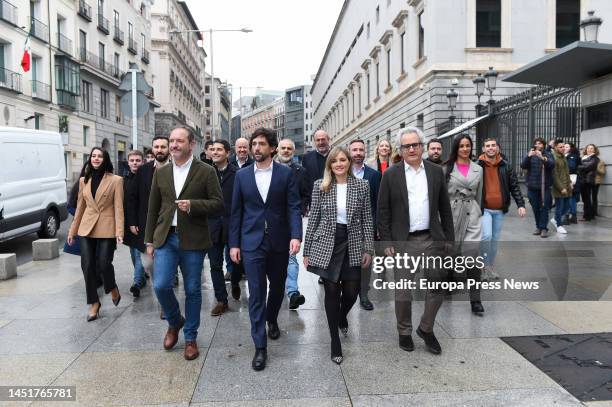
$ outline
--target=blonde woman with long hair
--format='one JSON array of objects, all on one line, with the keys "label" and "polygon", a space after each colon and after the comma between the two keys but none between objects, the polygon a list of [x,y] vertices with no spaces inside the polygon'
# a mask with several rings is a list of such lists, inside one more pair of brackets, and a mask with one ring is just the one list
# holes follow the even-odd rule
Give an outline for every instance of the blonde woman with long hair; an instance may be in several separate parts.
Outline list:
[{"label": "blonde woman with long hair", "polygon": [[388,139],[382,139],[377,143],[375,157],[367,161],[366,164],[369,167],[378,171],[382,174],[393,164],[393,158],[396,152]]},{"label": "blonde woman with long hair", "polygon": [[323,280],[325,292],[325,309],[331,337],[331,360],[338,365],[343,359],[339,333],[339,328],[346,337],[348,333],[347,315],[357,299],[361,281],[361,267],[368,267],[371,262],[373,253],[373,224],[370,203],[369,183],[354,176],[351,170],[352,163],[348,151],[342,147],[334,147],[327,157],[323,178],[315,182],[312,194],[312,200],[303,253],[305,267],[311,272],[320,276]]}]

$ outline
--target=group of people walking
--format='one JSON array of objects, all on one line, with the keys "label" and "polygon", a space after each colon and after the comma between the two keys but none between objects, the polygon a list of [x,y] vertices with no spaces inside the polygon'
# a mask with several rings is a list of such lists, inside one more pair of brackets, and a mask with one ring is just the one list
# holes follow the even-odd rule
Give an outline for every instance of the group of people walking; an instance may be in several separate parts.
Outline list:
[{"label": "group of people walking", "polygon": [[[428,144],[419,128],[403,128],[397,135],[397,152],[388,139],[379,141],[374,159],[365,163],[365,142],[356,138],[346,147],[330,147],[329,135],[321,129],[314,134],[315,149],[305,155],[300,166],[293,158],[295,147],[290,139],[279,140],[271,129],[259,128],[249,138],[236,141],[234,159],[230,158],[231,147],[227,141],[217,140],[207,144],[200,159],[194,157],[195,136],[189,127],[176,127],[167,137],[154,137],[151,161],[146,163],[143,154],[135,150],[128,155],[130,173],[123,178],[115,175],[108,153],[100,148],[93,148],[78,184],[78,199],[67,241],[71,246],[78,237],[81,242],[81,260],[89,306],[88,321],[98,319],[101,302],[97,292],[100,280],[115,306],[122,300],[114,277],[113,256],[117,244],[128,243],[135,272],[130,292],[138,298],[149,275],[168,326],[162,345],[169,351],[177,344],[181,328],[185,335],[184,359],[193,360],[199,356],[197,341],[202,301],[201,276],[205,255],[209,256],[211,277],[217,302],[210,314],[219,316],[228,310],[228,297],[223,272],[224,257],[230,274],[232,298],[241,298],[240,280],[244,274],[248,284],[251,334],[255,347],[252,368],[260,371],[267,365],[267,339],[276,340],[282,334],[277,320],[285,294],[292,310],[306,302],[297,285],[299,267],[296,256],[303,242],[303,267],[318,276],[325,293],[325,310],[331,338],[331,360],[339,365],[343,360],[341,337],[349,333],[348,315],[357,300],[365,311],[374,307],[368,296],[374,254],[389,256],[403,252],[438,255],[485,253],[485,268],[468,270],[466,276],[477,280],[499,278],[493,267],[504,216],[514,198],[520,216],[525,216],[525,205],[516,176],[495,139],[485,139],[482,154],[475,160],[476,149],[469,135],[458,136],[454,141],[447,161],[441,162],[442,144],[434,138]],[[521,164],[528,171],[529,200],[534,208],[540,234],[547,229],[543,203],[549,199],[555,158],[542,147],[532,150]],[[424,312],[415,331],[430,352],[440,354],[442,349],[433,331],[435,319],[446,293],[432,288],[426,292]],[[414,351],[411,290],[395,290],[395,308],[400,349]],[[589,155],[557,171],[578,171],[580,183],[595,184],[590,171],[597,166],[595,149]],[[184,315],[174,292],[178,270],[182,273],[185,290]],[[480,316],[484,311],[478,290],[470,291],[471,311]],[[555,181],[555,194],[575,196],[566,178],[563,184]],[[448,279],[446,270],[423,270],[430,279]],[[571,216],[572,201],[567,205],[557,198],[560,214]],[[412,279],[416,276],[395,269],[394,280]],[[585,203],[585,219],[594,216],[595,209]],[[582,197],[596,195],[593,187],[586,187]],[[302,217],[309,216],[306,231],[302,232]]]}]

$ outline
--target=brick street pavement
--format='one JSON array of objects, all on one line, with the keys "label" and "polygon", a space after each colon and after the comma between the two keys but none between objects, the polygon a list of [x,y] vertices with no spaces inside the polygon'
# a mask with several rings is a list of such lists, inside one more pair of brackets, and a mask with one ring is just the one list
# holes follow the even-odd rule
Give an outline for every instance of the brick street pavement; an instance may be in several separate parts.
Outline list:
[{"label": "brick street pavement", "polygon": [[[323,292],[315,277],[302,269],[299,280],[306,302],[297,312],[289,311],[285,300],[279,319],[282,335],[278,341],[269,341],[269,362],[264,372],[254,372],[250,366],[253,350],[250,334],[245,284],[241,301],[230,300],[231,311],[218,318],[209,316],[214,300],[207,260],[204,269],[202,323],[198,338],[201,356],[193,362],[184,361],[182,333],[176,349],[167,353],[161,346],[166,322],[159,320],[159,306],[149,283],[140,299],[133,300],[129,292],[132,270],[127,249],[121,246],[115,257],[117,280],[123,297],[119,307],[113,307],[109,296],[104,296],[100,320],[86,323],[85,290],[78,257],[63,254],[56,260],[32,262],[19,266],[19,278],[0,282],[0,385],[76,385],[77,401],[64,403],[68,406],[122,405],[270,406],[492,405],[582,405],[578,400],[500,339],[505,336],[515,336],[599,332],[612,332],[612,301],[484,301],[485,317],[472,316],[467,302],[446,301],[438,316],[435,330],[444,351],[441,356],[426,353],[422,341],[414,335],[416,350],[410,353],[398,349],[392,294],[372,290],[371,296],[376,308],[371,312],[361,310],[357,304],[349,316],[350,331],[347,339],[343,339],[344,363],[339,367],[329,360],[329,336],[323,306]],[[600,299],[612,300],[611,280],[612,251],[596,250],[596,256],[578,259],[582,271],[595,273]],[[612,221],[599,220],[594,224],[569,226],[570,235],[559,237],[555,234],[549,239],[551,245],[571,240],[612,242]],[[540,238],[531,236],[532,220],[507,217],[503,235],[504,239],[540,242]],[[499,256],[500,270],[511,269],[517,260],[504,255],[502,247]],[[415,322],[422,311],[422,302],[416,302],[413,318]],[[178,288],[180,302],[184,299],[183,289]]]}]

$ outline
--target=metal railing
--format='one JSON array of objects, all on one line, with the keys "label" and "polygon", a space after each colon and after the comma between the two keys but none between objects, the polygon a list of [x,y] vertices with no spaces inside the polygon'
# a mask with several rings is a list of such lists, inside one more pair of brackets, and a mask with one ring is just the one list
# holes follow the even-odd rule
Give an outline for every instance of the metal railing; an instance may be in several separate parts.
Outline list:
[{"label": "metal railing", "polygon": [[79,5],[78,14],[86,20],[90,22],[92,21],[92,8],[83,0],[79,0]]},{"label": "metal railing", "polygon": [[122,45],[124,44],[124,33],[118,26],[114,26],[114,33],[113,37],[114,41]]},{"label": "metal railing", "polygon": [[78,104],[78,97],[75,95],[63,90],[56,90],[57,94],[57,105],[68,108],[76,111]]},{"label": "metal railing", "polygon": [[9,69],[0,68],[0,88],[5,88],[17,92],[22,93],[21,82],[21,74],[8,70]]},{"label": "metal railing", "polygon": [[102,13],[98,13],[98,22],[97,26],[99,30],[107,35],[110,33],[109,25],[110,26],[109,20],[104,17]]},{"label": "metal railing", "polygon": [[48,26],[39,20],[33,17],[31,17],[30,33],[37,38],[45,42],[49,42],[49,37]]},{"label": "metal railing", "polygon": [[148,50],[144,49],[142,51],[141,60],[147,64],[149,64],[150,60],[150,54]]},{"label": "metal railing", "polygon": [[80,61],[85,63],[105,73],[118,79],[120,79],[124,72],[114,65],[108,62],[103,58],[86,50],[81,47],[79,55]]},{"label": "metal railing", "polygon": [[129,38],[128,41],[128,51],[135,55],[137,55],[138,51],[138,45],[134,38]]},{"label": "metal railing", "polygon": [[11,3],[5,0],[0,0],[0,19],[1,19],[13,25],[17,25],[18,19],[17,7]]},{"label": "metal railing", "polygon": [[73,50],[72,41],[67,37],[60,33],[58,33],[57,36],[58,48],[62,51],[68,54],[72,55]]},{"label": "metal railing", "polygon": [[36,80],[31,80],[32,99],[34,98],[45,101],[51,101],[51,92],[50,85]]}]

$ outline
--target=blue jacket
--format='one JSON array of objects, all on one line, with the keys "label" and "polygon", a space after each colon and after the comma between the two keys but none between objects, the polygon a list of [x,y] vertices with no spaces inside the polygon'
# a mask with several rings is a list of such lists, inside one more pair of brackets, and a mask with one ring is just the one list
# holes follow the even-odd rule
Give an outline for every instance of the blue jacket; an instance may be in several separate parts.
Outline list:
[{"label": "blue jacket", "polygon": [[289,239],[302,239],[302,223],[300,205],[300,197],[297,180],[290,168],[274,161],[271,181],[266,202],[261,197],[255,180],[254,165],[243,168],[237,172],[234,181],[229,239],[228,243],[231,248],[240,248],[245,251],[254,251],[260,246],[264,238],[267,226],[267,233],[274,249],[280,252],[289,250]]},{"label": "blue jacket", "polygon": [[525,156],[521,163],[521,168],[527,171],[526,182],[528,190],[540,190],[542,187],[542,170],[544,170],[544,188],[548,188],[552,186],[553,180],[553,171],[555,164],[552,154],[547,150],[542,151],[543,156],[548,157],[545,161],[536,156]]}]

